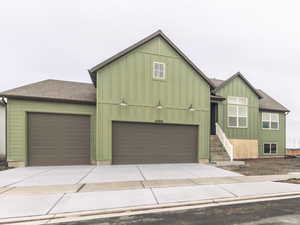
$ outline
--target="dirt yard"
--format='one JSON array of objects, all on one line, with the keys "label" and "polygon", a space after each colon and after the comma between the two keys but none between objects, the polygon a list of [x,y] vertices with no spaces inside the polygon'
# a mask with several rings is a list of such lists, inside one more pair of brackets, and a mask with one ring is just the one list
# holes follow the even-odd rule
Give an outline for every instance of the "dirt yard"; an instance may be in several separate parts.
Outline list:
[{"label": "dirt yard", "polygon": [[241,168],[237,167],[223,167],[221,168],[225,169],[240,173],[244,175],[250,175],[248,176],[257,175],[265,175],[282,174],[286,174],[290,172],[299,172],[300,174],[300,158],[296,158],[288,159],[278,158],[280,159],[261,159],[249,160],[245,160],[246,166]]},{"label": "dirt yard", "polygon": [[295,184],[300,184],[300,179],[296,179],[292,178],[294,179],[282,180],[276,182],[290,183]]}]

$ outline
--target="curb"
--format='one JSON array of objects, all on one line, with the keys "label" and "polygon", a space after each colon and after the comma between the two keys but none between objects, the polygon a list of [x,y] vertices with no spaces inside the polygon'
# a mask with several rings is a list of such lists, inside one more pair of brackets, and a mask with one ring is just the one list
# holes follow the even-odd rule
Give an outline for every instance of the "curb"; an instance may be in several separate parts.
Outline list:
[{"label": "curb", "polygon": [[156,205],[146,206],[132,207],[112,209],[102,210],[82,211],[39,216],[22,217],[14,218],[9,218],[0,220],[0,224],[20,224],[32,222],[40,222],[41,225],[47,222],[55,223],[62,222],[69,222],[73,221],[94,219],[101,218],[115,217],[127,215],[145,214],[150,213],[160,212],[172,210],[179,210],[196,208],[217,206],[224,205],[238,204],[254,202],[275,200],[295,198],[300,198],[300,192],[289,192],[291,193],[273,194],[254,196],[238,197],[230,198],[207,200],[187,202],[171,203]]}]

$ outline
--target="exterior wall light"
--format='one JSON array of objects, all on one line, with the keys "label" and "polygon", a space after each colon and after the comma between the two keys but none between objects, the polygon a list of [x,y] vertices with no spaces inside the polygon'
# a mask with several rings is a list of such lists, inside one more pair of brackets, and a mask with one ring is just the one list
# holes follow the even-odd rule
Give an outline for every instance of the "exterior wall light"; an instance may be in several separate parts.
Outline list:
[{"label": "exterior wall light", "polygon": [[123,101],[125,100],[123,98],[120,104],[120,106],[124,107],[128,106],[127,102]]},{"label": "exterior wall light", "polygon": [[188,109],[191,113],[192,112],[196,110],[195,109],[192,104],[191,104]]},{"label": "exterior wall light", "polygon": [[159,109],[159,110],[163,109],[163,107],[160,102],[159,100],[157,107],[156,105],[157,109]]}]

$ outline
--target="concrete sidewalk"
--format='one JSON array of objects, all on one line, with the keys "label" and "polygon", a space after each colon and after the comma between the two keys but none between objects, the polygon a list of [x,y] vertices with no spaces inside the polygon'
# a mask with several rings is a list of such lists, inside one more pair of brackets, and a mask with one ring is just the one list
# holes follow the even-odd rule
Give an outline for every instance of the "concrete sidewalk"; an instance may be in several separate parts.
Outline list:
[{"label": "concrete sidewalk", "polygon": [[[141,186],[134,186],[134,184],[120,184],[106,183],[94,184],[93,189],[90,183],[79,187],[67,186],[58,188],[53,187],[14,187],[10,190],[3,191],[0,195],[0,222],[8,223],[7,220],[15,220],[19,217],[27,217],[46,216],[47,218],[59,214],[80,212],[97,210],[126,209],[131,207],[158,206],[163,206],[167,204],[179,204],[200,201],[216,201],[246,197],[253,197],[258,198],[265,195],[300,193],[300,185],[274,182],[269,180],[281,180],[300,177],[300,175],[291,175],[266,176],[244,177],[231,177],[191,179],[173,181],[167,180],[156,181],[152,183],[143,181],[147,183],[140,182]],[[110,190],[114,186],[120,190]],[[97,184],[100,189],[96,188]],[[5,220],[7,218],[11,219]]]}]

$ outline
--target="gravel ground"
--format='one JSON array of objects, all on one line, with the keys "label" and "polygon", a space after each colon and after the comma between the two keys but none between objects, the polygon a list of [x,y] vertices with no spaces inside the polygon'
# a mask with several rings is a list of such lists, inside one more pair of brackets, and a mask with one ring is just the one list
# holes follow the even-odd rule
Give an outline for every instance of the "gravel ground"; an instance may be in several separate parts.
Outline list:
[{"label": "gravel ground", "polygon": [[243,168],[235,167],[221,167],[221,168],[229,170],[240,173],[244,175],[252,176],[257,175],[271,175],[282,174],[286,174],[290,172],[299,172],[300,174],[300,158],[285,159],[283,158],[278,158],[276,159],[263,159],[245,160],[246,165],[247,166]]}]

